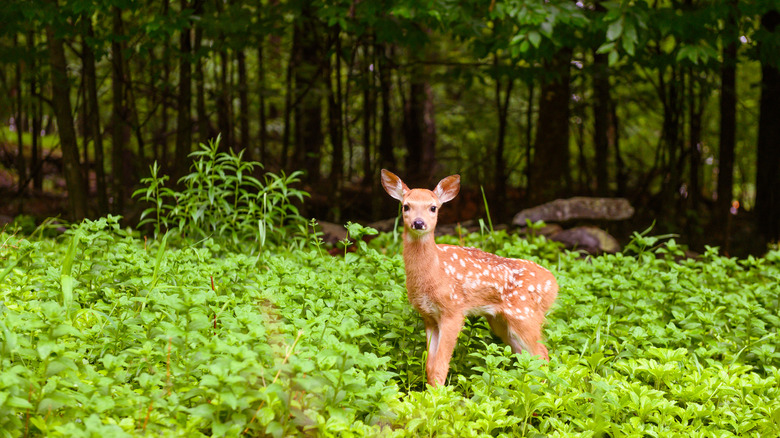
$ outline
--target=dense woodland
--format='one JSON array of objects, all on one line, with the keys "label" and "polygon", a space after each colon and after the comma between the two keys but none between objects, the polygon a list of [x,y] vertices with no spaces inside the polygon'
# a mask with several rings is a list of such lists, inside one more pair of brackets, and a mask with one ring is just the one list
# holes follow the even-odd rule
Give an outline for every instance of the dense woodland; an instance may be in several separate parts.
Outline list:
[{"label": "dense woodland", "polygon": [[395,211],[378,187],[379,168],[391,168],[411,184],[430,186],[447,173],[460,173],[467,188],[452,211],[460,219],[474,217],[483,206],[479,189],[483,185],[494,221],[506,221],[520,208],[575,194],[628,197],[644,220],[656,220],[660,229],[678,232],[688,241],[729,246],[729,238],[762,244],[780,239],[780,14],[775,0],[716,0],[580,2],[557,0],[506,1],[382,0],[376,1],[192,0],[3,0],[0,4],[0,206],[6,215],[31,214],[32,199],[59,193],[70,220],[119,213],[130,221],[142,207],[130,195],[155,161],[170,177],[169,186],[189,170],[189,155],[199,144],[220,136],[220,148],[240,152],[274,172],[305,171],[301,186],[313,196],[306,204],[309,215],[336,221],[385,218]]}]

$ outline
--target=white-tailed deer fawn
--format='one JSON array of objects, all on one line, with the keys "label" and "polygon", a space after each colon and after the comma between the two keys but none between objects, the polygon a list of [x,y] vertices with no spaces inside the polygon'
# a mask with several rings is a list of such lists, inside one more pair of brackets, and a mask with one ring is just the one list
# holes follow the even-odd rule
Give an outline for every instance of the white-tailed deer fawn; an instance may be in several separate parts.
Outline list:
[{"label": "white-tailed deer fawn", "polygon": [[421,315],[426,329],[428,352],[426,367],[428,384],[444,384],[449,368],[449,363],[460,331],[467,315],[484,315],[492,330],[518,354],[524,349],[549,361],[547,348],[541,343],[541,329],[546,313],[557,297],[558,285],[553,275],[547,270],[531,261],[505,258],[476,249],[449,245],[437,245],[433,239],[439,208],[458,194],[460,186],[460,177],[455,175],[442,179],[433,191],[425,189],[409,189],[397,175],[383,169],[381,173],[382,185],[390,196],[402,202],[404,223],[403,250],[408,298]]}]

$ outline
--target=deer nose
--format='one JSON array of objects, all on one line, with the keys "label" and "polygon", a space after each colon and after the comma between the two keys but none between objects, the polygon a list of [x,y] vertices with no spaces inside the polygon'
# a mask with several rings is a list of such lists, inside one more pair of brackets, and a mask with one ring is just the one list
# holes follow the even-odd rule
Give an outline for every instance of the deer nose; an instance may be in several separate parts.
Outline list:
[{"label": "deer nose", "polygon": [[412,229],[417,230],[425,230],[426,226],[424,221],[420,218],[416,218],[412,223]]}]

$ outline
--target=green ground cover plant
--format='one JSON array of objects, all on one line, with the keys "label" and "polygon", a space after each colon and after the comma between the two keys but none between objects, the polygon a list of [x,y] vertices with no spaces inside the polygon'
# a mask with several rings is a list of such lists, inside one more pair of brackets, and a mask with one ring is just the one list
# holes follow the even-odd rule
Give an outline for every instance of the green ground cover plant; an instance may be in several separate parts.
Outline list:
[{"label": "green ground cover plant", "polygon": [[[30,233],[26,225],[0,231],[0,436],[102,437],[143,436],[492,436],[724,437],[780,435],[780,352],[777,348],[780,304],[780,250],[742,260],[720,256],[714,247],[692,260],[674,240],[637,233],[621,254],[584,258],[532,233],[523,238],[483,226],[480,233],[440,236],[440,242],[480,247],[503,256],[532,259],[556,274],[561,290],[545,329],[551,362],[515,353],[490,334],[484,319],[468,319],[454,354],[447,387],[425,387],[425,336],[422,321],[406,300],[399,233],[381,233],[354,223],[346,225],[356,250],[332,257],[289,200],[306,196],[292,187],[296,176],[250,178],[255,164],[229,152],[219,153],[214,142],[195,153],[192,173],[182,179],[183,187],[167,187],[154,170],[137,196],[150,203],[144,234],[121,227],[119,216],[74,224],[59,236],[45,224]],[[376,234],[369,244],[360,238]]]},{"label": "green ground cover plant", "polygon": [[[780,295],[780,252],[743,260],[720,256],[714,247],[697,259],[687,259],[676,242],[638,234],[622,254],[583,258],[539,237],[524,239],[502,232],[441,237],[440,241],[485,247],[505,256],[529,258],[548,266],[557,275],[562,291],[545,329],[552,360],[547,364],[526,354],[516,355],[491,335],[482,319],[471,319],[459,338],[447,387],[425,388],[425,337],[421,320],[406,301],[398,235],[381,234],[368,244],[359,241],[357,251],[333,258],[316,241],[293,250],[280,246],[261,252],[235,252],[211,238],[171,243],[162,235],[146,241],[136,233],[120,227],[116,216],[74,225],[58,239],[0,233],[0,436],[291,436],[777,436],[780,432],[780,352],[776,349]],[[354,224],[350,228],[353,239],[373,231]]]}]

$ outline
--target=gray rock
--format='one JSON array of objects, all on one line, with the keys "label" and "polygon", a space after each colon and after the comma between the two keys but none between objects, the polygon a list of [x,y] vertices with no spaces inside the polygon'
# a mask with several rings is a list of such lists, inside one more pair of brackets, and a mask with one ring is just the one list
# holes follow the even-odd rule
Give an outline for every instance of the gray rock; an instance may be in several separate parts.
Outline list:
[{"label": "gray rock", "polygon": [[563,243],[566,248],[585,251],[591,254],[606,253],[615,253],[620,251],[621,247],[615,238],[605,231],[596,227],[588,226],[581,226],[562,231],[551,236],[549,239]]},{"label": "gray rock", "polygon": [[625,198],[576,197],[567,199],[559,199],[531,208],[520,211],[513,219],[513,225],[525,226],[528,219],[533,223],[538,221],[551,222],[565,222],[571,220],[583,219],[616,221],[630,218],[634,213],[634,209]]}]

